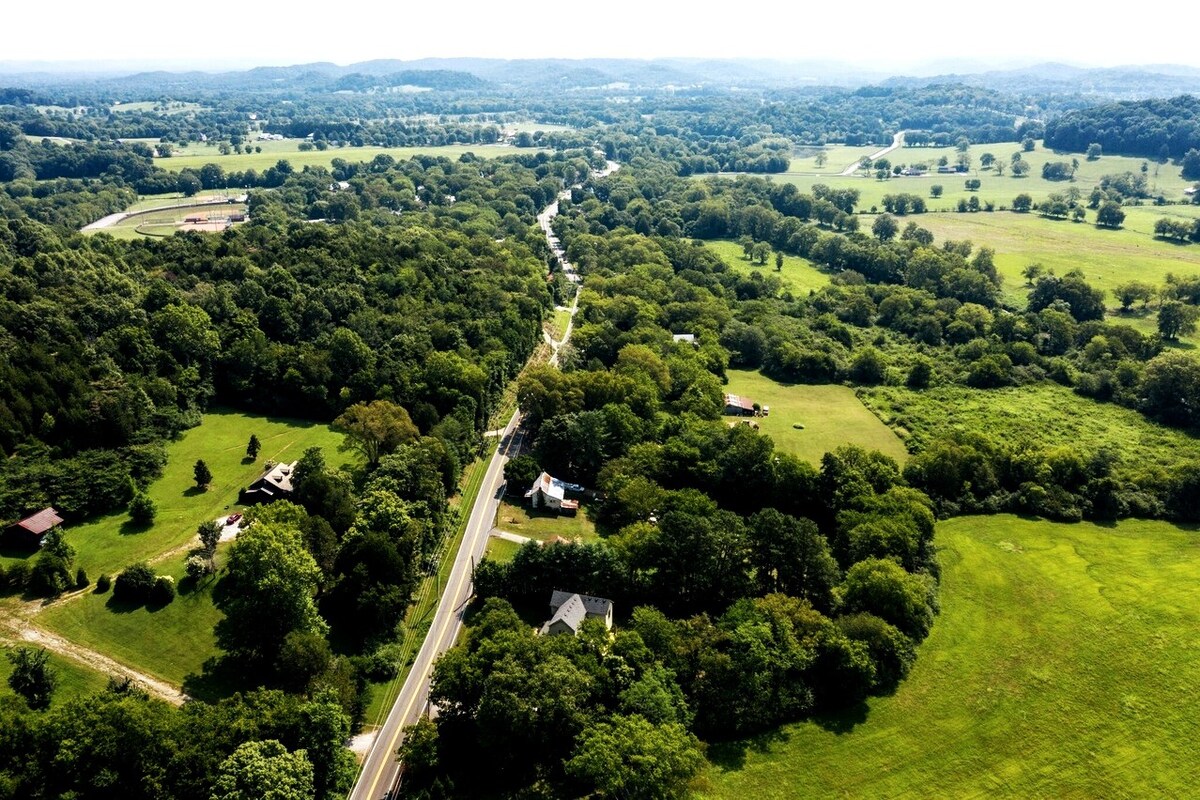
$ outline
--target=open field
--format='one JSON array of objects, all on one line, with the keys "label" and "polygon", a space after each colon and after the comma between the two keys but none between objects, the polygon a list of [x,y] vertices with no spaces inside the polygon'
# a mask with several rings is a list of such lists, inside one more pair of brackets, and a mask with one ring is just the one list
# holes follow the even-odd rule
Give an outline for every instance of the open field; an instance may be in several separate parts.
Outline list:
[{"label": "open field", "polygon": [[174,576],[179,593],[174,601],[164,606],[135,606],[114,602],[111,590],[104,594],[89,593],[80,598],[50,606],[36,618],[38,624],[76,643],[98,651],[139,671],[180,686],[189,674],[199,674],[205,660],[218,654],[213,627],[223,616],[212,603],[212,593],[217,580],[212,578],[197,585],[185,577],[183,553],[155,566],[157,574]]},{"label": "open field", "polygon": [[565,308],[556,308],[553,312],[552,316],[545,322],[545,327],[551,338],[557,341],[561,340],[565,334],[571,316],[569,310]]},{"label": "open field", "polygon": [[187,148],[179,148],[171,157],[154,159],[155,165],[170,171],[180,171],[186,168],[198,169],[208,163],[218,164],[227,172],[253,169],[261,172],[285,158],[297,171],[308,165],[329,167],[336,157],[351,163],[370,161],[380,154],[389,155],[398,160],[405,160],[417,155],[440,156],[455,160],[469,151],[482,158],[489,158],[529,151],[502,145],[458,145],[415,147],[331,147],[325,150],[299,151],[300,140],[293,140],[250,142],[253,147],[262,147],[262,152],[221,155],[216,146],[194,143]]},{"label": "open field", "polygon": [[571,540],[577,539],[583,542],[590,542],[599,539],[595,527],[590,518],[587,503],[582,503],[577,513],[573,516],[540,509],[532,509],[516,503],[519,498],[510,497],[508,501],[502,502],[498,511],[495,527],[511,533],[542,541],[549,541],[558,536]]},{"label": "open field", "polygon": [[990,439],[1009,443],[1026,442],[1047,447],[1070,446],[1090,455],[1106,445],[1118,453],[1126,467],[1167,466],[1195,457],[1200,440],[1181,430],[1157,424],[1136,411],[1113,404],[1093,401],[1057,384],[1047,383],[1041,385],[984,390],[950,386],[918,391],[892,386],[864,389],[862,401],[902,435],[908,437],[917,451],[927,441],[955,432],[984,432]]},{"label": "open field", "polygon": [[[924,197],[931,211],[955,209],[959,199],[977,194],[981,203],[994,202],[997,208],[1010,205],[1016,195],[1027,192],[1037,203],[1054,193],[1077,187],[1085,199],[1104,175],[1131,172],[1139,174],[1144,159],[1106,155],[1090,163],[1081,154],[1057,154],[1044,149],[1040,141],[1034,151],[1021,154],[1032,169],[1025,177],[1013,177],[1008,168],[1012,154],[1021,148],[1017,142],[987,144],[969,147],[972,165],[966,174],[928,174],[918,177],[894,177],[881,181],[858,172],[853,176],[842,177],[837,174],[848,164],[881,148],[828,148],[829,163],[817,174],[812,159],[793,160],[787,172],[770,176],[771,180],[789,182],[808,193],[816,182],[839,188],[854,188],[860,191],[858,210],[870,211],[873,205],[881,208],[884,194],[909,193]],[[1184,200],[1183,190],[1194,183],[1180,178],[1180,167],[1168,163],[1160,166],[1152,162],[1148,164],[1147,179],[1153,196],[1162,193],[1167,200],[1176,202]],[[945,156],[952,165],[959,154],[954,148],[903,147],[885,156],[893,165],[925,163],[935,170],[939,158]],[[1041,178],[1042,164],[1055,161],[1071,162],[1072,158],[1080,160],[1074,181],[1048,181]],[[989,151],[1006,166],[1002,177],[980,167],[980,157]],[[977,192],[966,191],[964,183],[967,178],[978,178],[982,185]],[[942,185],[945,191],[939,199],[929,196],[932,185]]]},{"label": "open field", "polygon": [[[1153,237],[1153,224],[1168,214],[1200,216],[1200,207],[1141,207],[1126,207],[1125,225],[1119,230],[1098,229],[1094,224],[1044,218],[1035,213],[1019,214],[1011,212],[923,214],[906,217],[934,233],[937,244],[947,240],[967,240],[996,250],[995,263],[1004,280],[1004,290],[1009,300],[1023,305],[1027,290],[1021,271],[1030,264],[1038,263],[1060,275],[1079,268],[1091,285],[1108,293],[1107,304],[1117,306],[1110,291],[1117,285],[1132,280],[1144,281],[1157,286],[1162,284],[1167,273],[1188,274],[1200,273],[1200,245],[1175,244]],[[861,226],[868,230],[873,218],[864,217]]]},{"label": "open field", "polygon": [[[882,145],[875,145],[860,147],[841,145],[828,145],[823,148],[816,146],[806,147],[801,145],[791,154],[788,175],[803,176],[837,176],[847,167],[860,161],[862,157],[872,155],[882,149]],[[822,167],[816,164],[816,155],[823,150],[826,157],[826,162]]]},{"label": "open field", "polygon": [[1128,520],[1111,526],[1057,524],[1004,515],[960,518],[939,524],[936,539],[943,568],[941,611],[909,677],[895,693],[835,719],[790,726],[741,746],[710,746],[711,765],[699,784],[704,798],[780,798],[813,797],[880,798],[1099,798],[1180,797],[1193,795],[1200,754],[1194,745],[1200,726],[1196,713],[1200,672],[1195,633],[1200,619],[1193,589],[1200,575],[1196,554],[1199,533],[1161,522]]},{"label": "open field", "polygon": [[116,103],[111,106],[111,112],[154,112],[171,115],[205,110],[205,107],[193,102],[175,101],[135,101],[137,102]]},{"label": "open field", "polygon": [[[91,695],[105,689],[109,677],[84,666],[78,662],[52,652],[49,656],[48,663],[54,671],[58,679],[58,684],[52,697],[52,707],[58,706],[67,701],[78,697]],[[5,642],[0,647],[0,703],[15,696],[7,682],[12,670],[12,665],[5,656],[9,646],[18,646]]]},{"label": "open field", "polygon": [[[85,569],[93,581],[102,573],[113,574],[135,561],[151,559],[169,550],[186,547],[194,538],[197,526],[204,521],[214,519],[237,506],[238,491],[261,475],[265,461],[297,460],[307,447],[323,447],[328,462],[334,467],[347,462],[347,454],[337,451],[343,437],[324,424],[267,417],[219,409],[205,414],[202,423],[167,445],[167,462],[163,476],[149,486],[148,493],[158,508],[155,523],[145,530],[133,526],[124,510],[65,527],[66,539],[77,550],[76,565]],[[214,477],[206,492],[195,489],[192,467],[199,458],[206,461]],[[263,446],[257,461],[251,462],[245,458],[245,448],[251,432],[258,436]]]},{"label": "open field", "polygon": [[799,256],[785,255],[781,272],[775,270],[774,255],[769,257],[766,265],[760,265],[747,259],[741,246],[731,240],[705,241],[705,246],[715,252],[735,271],[741,274],[761,273],[764,277],[773,275],[780,278],[785,290],[790,290],[795,296],[806,295],[811,291],[818,290],[829,284],[830,278],[829,274],[822,271],[810,261]]},{"label": "open field", "polygon": [[[778,449],[798,456],[815,465],[825,453],[845,444],[852,444],[884,453],[902,463],[909,456],[904,443],[859,401],[853,389],[838,385],[788,385],[777,382],[757,372],[746,370],[729,370],[726,391],[743,396],[770,408],[770,416],[754,419],[762,432],[770,436]],[[732,422],[737,418],[725,417],[724,422]],[[794,428],[795,423],[803,425],[803,429]]]}]

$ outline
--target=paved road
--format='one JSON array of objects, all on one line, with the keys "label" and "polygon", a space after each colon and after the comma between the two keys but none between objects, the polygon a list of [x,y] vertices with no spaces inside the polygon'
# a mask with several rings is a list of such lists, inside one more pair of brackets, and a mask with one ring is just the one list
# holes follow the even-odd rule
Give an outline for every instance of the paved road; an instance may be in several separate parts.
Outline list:
[{"label": "paved road", "polygon": [[[517,411],[502,431],[500,444],[488,466],[452,569],[429,630],[403,686],[363,765],[358,781],[348,797],[352,800],[378,800],[389,796],[399,780],[401,769],[395,755],[405,727],[416,723],[427,710],[429,692],[429,681],[434,661],[444,652],[454,646],[463,624],[464,611],[473,594],[471,579],[474,566],[483,556],[498,509],[503,485],[503,470],[510,454],[518,455],[521,445],[521,416]],[[538,219],[551,247],[563,262],[565,272],[578,283],[578,276],[564,258],[560,244],[551,231],[550,222],[558,212],[557,200],[539,214]],[[578,291],[571,307],[572,317],[562,340],[551,345],[555,350],[550,362],[557,365],[558,351],[569,339],[578,302]],[[599,176],[610,174],[620,167],[616,162],[609,162]],[[570,196],[568,189],[559,197]]]},{"label": "paved road", "polygon": [[[874,161],[897,149],[903,145],[904,137],[904,131],[899,131],[894,136],[892,144],[871,155],[870,159]],[[853,176],[860,168],[860,162],[856,162],[842,170],[841,176]]]},{"label": "paved road", "polygon": [[401,691],[384,724],[377,734],[372,748],[365,762],[358,782],[349,796],[353,800],[377,800],[388,796],[399,778],[400,768],[395,755],[405,727],[416,723],[426,710],[429,693],[429,681],[434,661],[444,652],[454,646],[463,624],[463,615],[473,593],[471,581],[474,566],[483,556],[498,508],[503,482],[503,471],[510,452],[515,455],[521,446],[520,416],[517,412],[506,427],[499,447],[489,463],[459,551],[429,630]]}]

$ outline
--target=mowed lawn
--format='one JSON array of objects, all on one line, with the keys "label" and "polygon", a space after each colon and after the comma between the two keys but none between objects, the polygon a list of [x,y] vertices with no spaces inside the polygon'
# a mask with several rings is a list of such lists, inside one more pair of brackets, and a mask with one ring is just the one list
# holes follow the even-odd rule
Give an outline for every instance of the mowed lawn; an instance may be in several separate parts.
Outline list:
[{"label": "mowed lawn", "polygon": [[[328,426],[311,422],[274,418],[217,409],[204,415],[201,426],[185,431],[180,438],[167,444],[167,462],[163,476],[150,485],[148,492],[157,507],[156,521],[146,530],[132,524],[125,510],[64,527],[67,540],[77,550],[76,565],[85,569],[93,581],[101,573],[113,574],[130,564],[191,543],[201,522],[226,514],[237,505],[239,490],[253,482],[263,471],[266,460],[297,460],[307,447],[322,447],[331,465],[346,463],[347,454],[337,450],[343,438]],[[214,477],[206,492],[195,488],[193,468],[199,458],[205,461]],[[257,460],[252,462],[244,456],[250,434],[256,434],[263,445]]]},{"label": "mowed lawn", "polygon": [[866,710],[839,720],[840,725],[796,724],[742,747],[715,746],[708,749],[712,764],[699,781],[703,798],[1126,798],[1195,796],[1195,777],[1199,769],[1200,704],[1200,608],[1193,589],[1200,580],[1199,532],[1156,521],[1125,521],[1113,526],[1051,523],[1002,515],[958,518],[940,524],[936,536],[942,566],[941,611],[909,677],[893,696],[871,699]]},{"label": "mowed lawn", "polygon": [[[127,666],[178,686],[191,674],[199,674],[205,660],[218,654],[213,626],[224,616],[212,603],[212,593],[217,581],[211,578],[198,585],[185,577],[185,554],[154,565],[157,573],[174,577],[178,591],[176,598],[165,606],[135,606],[114,602],[111,590],[104,594],[91,593],[71,601],[54,604],[36,617],[36,624],[59,634],[73,642],[98,651]],[[227,545],[221,545],[221,554],[226,551]]]},{"label": "mowed lawn", "polygon": [[573,515],[561,514],[543,509],[533,509],[528,507],[528,502],[510,496],[508,500],[501,503],[497,514],[496,527],[505,531],[541,541],[549,541],[559,536],[565,539],[589,542],[597,540],[598,536],[594,525],[589,516],[589,509],[586,503],[581,503],[580,509]]},{"label": "mowed lawn", "polygon": [[300,140],[294,140],[250,142],[251,147],[261,147],[263,152],[221,154],[216,146],[193,144],[185,149],[177,149],[171,157],[154,159],[154,165],[170,171],[180,171],[186,168],[198,169],[208,163],[218,164],[227,172],[252,169],[262,172],[284,158],[298,171],[305,166],[322,166],[328,168],[334,159],[342,159],[350,163],[369,162],[382,153],[403,161],[417,155],[441,156],[454,160],[469,152],[483,158],[488,158],[536,151],[528,148],[520,149],[505,145],[456,145],[409,147],[350,146],[299,151]]},{"label": "mowed lawn", "polygon": [[[778,449],[795,455],[815,465],[820,463],[822,456],[842,445],[850,444],[882,452],[902,463],[908,456],[904,442],[865,407],[850,387],[835,385],[782,384],[752,370],[728,370],[727,392],[743,396],[770,408],[770,416],[754,419],[761,432],[770,436]],[[736,421],[735,417],[723,417],[726,422]],[[796,424],[804,425],[803,429],[795,428]]]},{"label": "mowed lawn", "polygon": [[705,241],[705,246],[714,252],[737,273],[744,274],[760,273],[765,277],[774,276],[779,278],[785,290],[789,290],[796,296],[806,295],[811,291],[816,291],[828,285],[830,281],[830,274],[823,271],[807,259],[797,256],[785,254],[782,269],[776,272],[773,252],[768,258],[766,265],[761,265],[746,258],[742,247],[735,242],[726,240]]},{"label": "mowed lawn", "polygon": [[1010,444],[1028,443],[1050,448],[1064,446],[1079,450],[1086,458],[1106,446],[1121,457],[1119,470],[1138,470],[1148,467],[1166,467],[1195,458],[1200,451],[1200,440],[1185,431],[1155,423],[1135,410],[1086,398],[1056,384],[1046,383],[1040,385],[983,390],[949,386],[917,391],[901,387],[877,387],[864,390],[863,401],[900,434],[910,438],[915,452],[935,439],[955,433],[982,433],[994,441]]}]

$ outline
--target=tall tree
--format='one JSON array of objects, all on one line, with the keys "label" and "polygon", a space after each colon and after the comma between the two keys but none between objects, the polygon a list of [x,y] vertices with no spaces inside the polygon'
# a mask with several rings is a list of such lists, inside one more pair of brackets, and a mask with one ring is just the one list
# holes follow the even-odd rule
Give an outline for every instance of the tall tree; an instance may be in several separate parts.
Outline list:
[{"label": "tall tree", "polygon": [[204,460],[200,459],[194,464],[194,477],[197,488],[204,489],[213,480],[213,475]]},{"label": "tall tree", "polygon": [[377,466],[381,457],[393,451],[404,442],[416,440],[419,436],[418,429],[412,421],[407,410],[396,404],[386,400],[376,400],[369,403],[358,403],[350,407],[334,421],[334,427],[346,434],[346,446],[361,453],[366,460],[369,468]]},{"label": "tall tree", "polygon": [[217,625],[216,631],[219,644],[233,656],[260,665],[273,664],[286,637],[292,630],[326,634],[327,626],[318,613],[313,599],[320,581],[320,571],[304,544],[301,532],[293,525],[259,521],[240,535],[230,550],[222,592],[215,602],[225,616]]},{"label": "tall tree", "polygon": [[247,457],[255,461],[261,449],[261,442],[255,434],[251,434],[247,445],[246,452]]},{"label": "tall tree", "polygon": [[56,672],[47,664],[49,653],[44,649],[36,650],[30,647],[18,647],[7,652],[7,657],[14,668],[8,678],[8,684],[12,690],[23,698],[31,709],[43,710],[49,707],[52,695],[58,683]]},{"label": "tall tree", "polygon": [[211,796],[212,800],[311,800],[314,795],[313,765],[307,760],[305,751],[289,752],[278,740],[252,741],[240,745],[221,765]]}]

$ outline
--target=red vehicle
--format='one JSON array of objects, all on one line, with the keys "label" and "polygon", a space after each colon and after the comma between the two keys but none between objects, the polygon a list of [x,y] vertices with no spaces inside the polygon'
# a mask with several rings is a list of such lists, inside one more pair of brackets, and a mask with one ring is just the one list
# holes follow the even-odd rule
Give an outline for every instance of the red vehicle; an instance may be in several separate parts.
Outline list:
[{"label": "red vehicle", "polygon": [[242,513],[235,513],[228,516],[226,520],[226,525],[232,525],[239,522],[242,517]]}]

